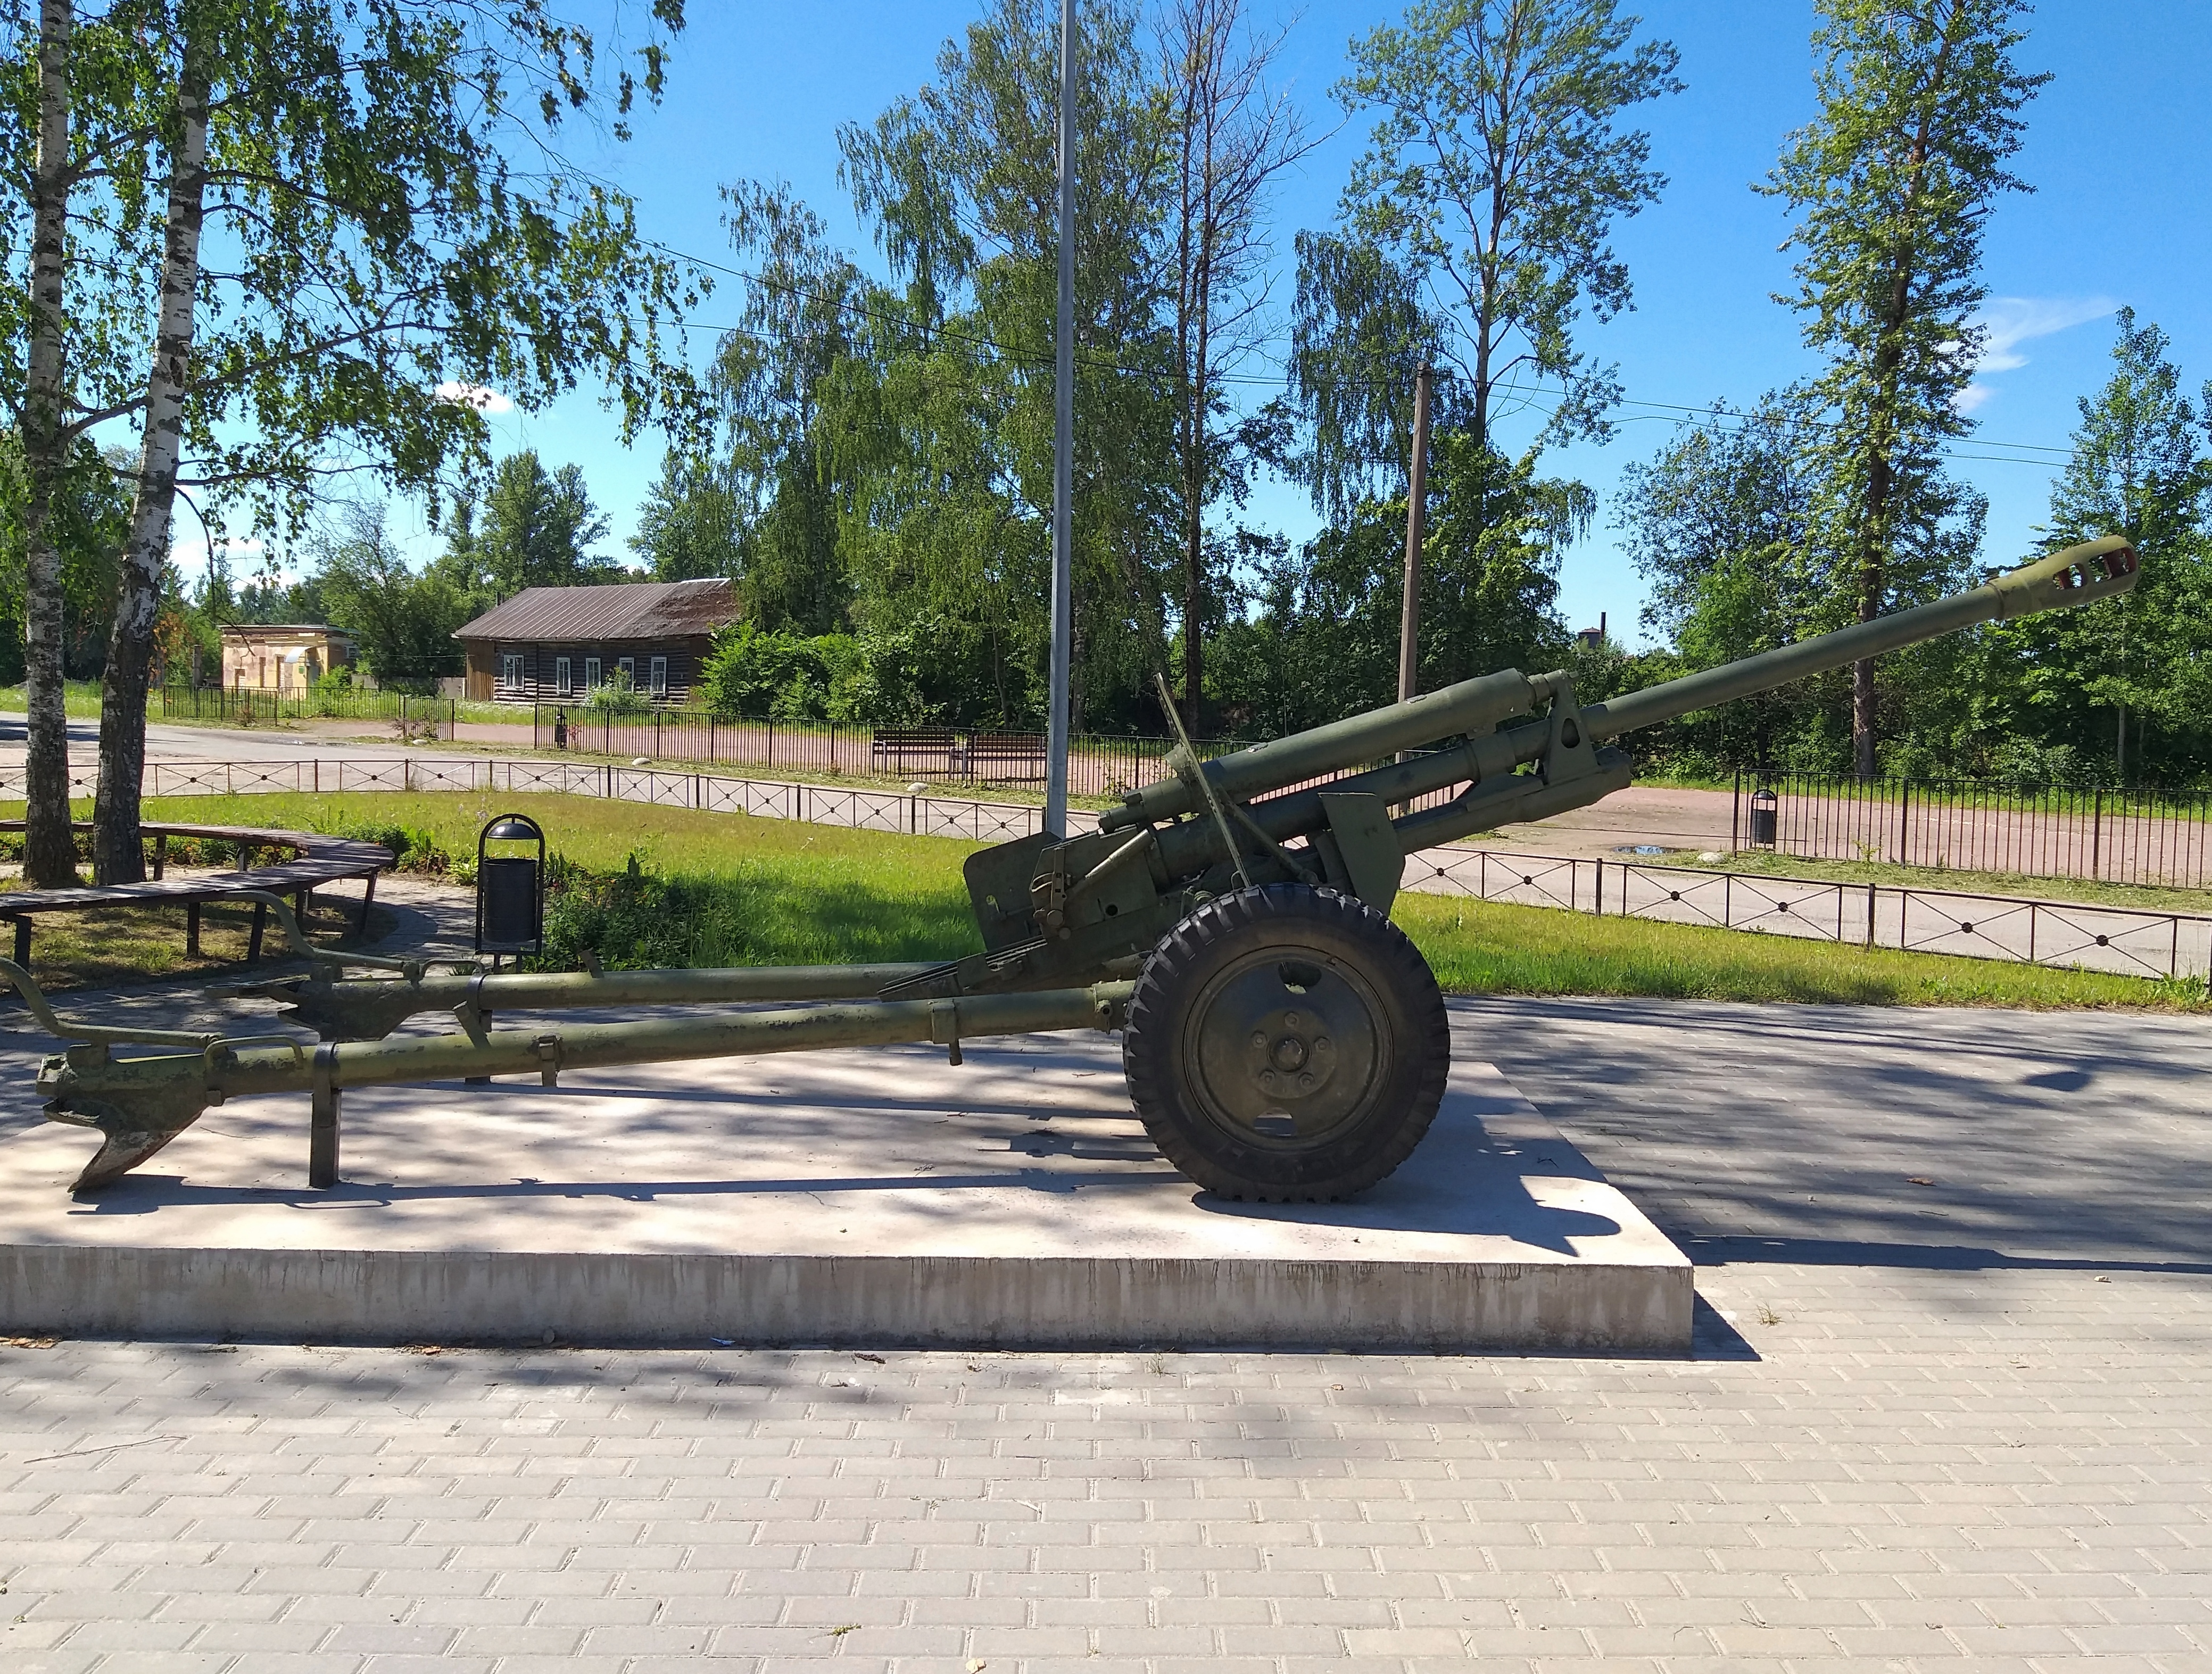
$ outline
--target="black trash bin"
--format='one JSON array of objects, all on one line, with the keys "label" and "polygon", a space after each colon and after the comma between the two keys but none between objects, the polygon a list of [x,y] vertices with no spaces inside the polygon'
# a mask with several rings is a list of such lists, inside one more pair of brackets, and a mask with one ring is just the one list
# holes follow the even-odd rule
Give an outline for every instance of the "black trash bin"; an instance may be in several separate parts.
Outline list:
[{"label": "black trash bin", "polygon": [[1752,846],[1771,848],[1777,846],[1778,823],[1778,799],[1771,789],[1763,785],[1754,791],[1750,799],[1749,822],[1749,840]]},{"label": "black trash bin", "polygon": [[[545,843],[542,829],[526,816],[507,813],[489,822],[480,834],[477,881],[476,951],[500,955],[539,952],[543,943],[543,885]],[[534,853],[493,855],[488,850],[492,843],[534,845]]]}]

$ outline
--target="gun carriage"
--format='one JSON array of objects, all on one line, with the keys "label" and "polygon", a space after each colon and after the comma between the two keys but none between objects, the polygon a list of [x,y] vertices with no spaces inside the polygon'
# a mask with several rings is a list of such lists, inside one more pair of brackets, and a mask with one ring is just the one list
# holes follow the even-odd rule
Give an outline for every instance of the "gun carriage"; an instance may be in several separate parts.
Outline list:
[{"label": "gun carriage", "polygon": [[[1134,1111],[1166,1156],[1202,1186],[1230,1197],[1275,1201],[1339,1198],[1378,1182],[1412,1154],[1437,1113],[1449,1066],[1449,1034],[1442,995],[1428,965],[1389,918],[1407,854],[1475,833],[1587,806],[1631,781],[1620,735],[1975,625],[2112,597],[2135,585],[2137,557],[2125,540],[2112,537],[2067,549],[1963,593],[1609,700],[1583,706],[1566,674],[1495,673],[1203,762],[1184,741],[1167,758],[1171,774],[1131,792],[1089,832],[1041,834],[977,852],[964,868],[982,950],[938,964],[561,973],[436,971],[422,961],[326,952],[308,945],[281,901],[268,898],[307,974],[258,987],[321,1038],[228,1037],[123,1028],[57,1017],[19,967],[0,964],[52,1034],[78,1043],[46,1060],[38,1079],[50,1119],[99,1129],[104,1142],[76,1184],[92,1190],[127,1173],[224,1099],[270,1091],[310,1093],[310,1184],[335,1182],[340,1095],[349,1087],[535,1072],[550,1086],[562,1070],[901,1041],[933,1041],[959,1063],[963,1040],[1041,1030],[1119,1028]],[[706,1004],[746,1009],[525,1030],[492,1028],[495,1014]],[[388,1037],[410,1016],[442,1010],[458,1021],[453,1034]],[[1448,791],[1443,803],[1407,812],[1409,804]]]}]

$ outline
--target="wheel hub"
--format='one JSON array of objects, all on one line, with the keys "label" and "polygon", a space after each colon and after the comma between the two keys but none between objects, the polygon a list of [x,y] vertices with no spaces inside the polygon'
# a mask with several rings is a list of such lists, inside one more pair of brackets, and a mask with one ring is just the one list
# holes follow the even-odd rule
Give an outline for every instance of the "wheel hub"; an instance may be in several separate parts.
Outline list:
[{"label": "wheel hub", "polygon": [[1320,1090],[1335,1074],[1337,1054],[1335,1041],[1323,1030],[1322,1021],[1310,1010],[1285,1010],[1277,1013],[1252,1033],[1247,1067],[1254,1085],[1270,1096],[1286,1099],[1308,1096]]},{"label": "wheel hub", "polygon": [[1249,1143],[1294,1149],[1311,1147],[1358,1115],[1383,1052],[1379,1006],[1360,976],[1340,965],[1304,962],[1270,950],[1252,954],[1221,972],[1200,996],[1184,1022],[1195,1092],[1217,1120]]}]

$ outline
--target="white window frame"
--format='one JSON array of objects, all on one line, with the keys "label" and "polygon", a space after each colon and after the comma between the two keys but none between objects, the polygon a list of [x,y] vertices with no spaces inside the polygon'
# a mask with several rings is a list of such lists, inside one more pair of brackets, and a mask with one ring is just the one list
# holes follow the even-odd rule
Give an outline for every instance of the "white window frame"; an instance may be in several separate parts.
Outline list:
[{"label": "white window frame", "polygon": [[501,654],[501,684],[509,689],[515,689],[523,686],[525,658],[522,653],[505,652]]},{"label": "white window frame", "polygon": [[603,683],[603,669],[602,659],[598,657],[589,657],[584,659],[585,683],[586,690],[596,688]]},{"label": "white window frame", "polygon": [[556,660],[556,688],[565,696],[570,689],[571,670],[571,659],[567,657],[557,657]]},{"label": "white window frame", "polygon": [[663,655],[651,658],[649,664],[649,690],[655,698],[665,697],[668,688],[668,658]]},{"label": "white window frame", "polygon": [[623,677],[625,684],[632,689],[636,689],[635,658],[624,657],[617,659],[617,666],[618,673]]}]

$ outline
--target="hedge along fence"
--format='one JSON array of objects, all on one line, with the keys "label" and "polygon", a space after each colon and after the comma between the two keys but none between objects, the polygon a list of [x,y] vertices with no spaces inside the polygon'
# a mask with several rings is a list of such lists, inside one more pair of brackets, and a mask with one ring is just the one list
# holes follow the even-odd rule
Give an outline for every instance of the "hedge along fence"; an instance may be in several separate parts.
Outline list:
[{"label": "hedge along fence", "polygon": [[421,729],[423,737],[452,739],[459,707],[453,700],[354,687],[331,688],[308,688],[299,692],[250,688],[192,688],[165,685],[159,689],[161,719],[219,722],[236,725],[274,725],[283,721],[321,719],[360,719],[387,720]]}]

